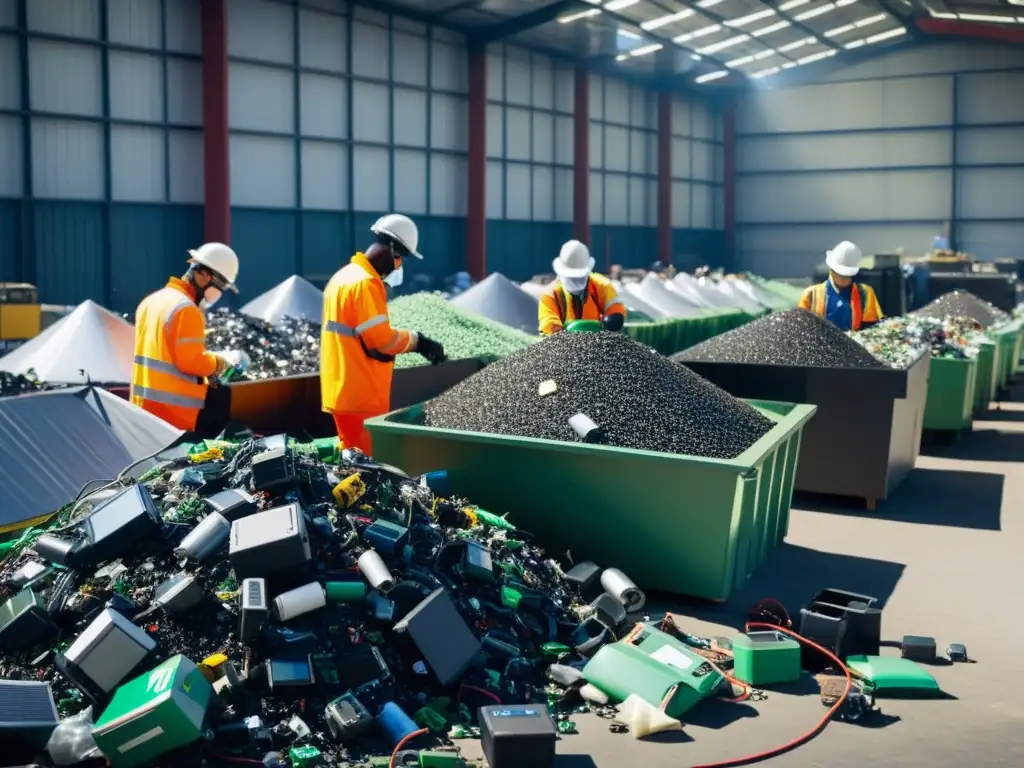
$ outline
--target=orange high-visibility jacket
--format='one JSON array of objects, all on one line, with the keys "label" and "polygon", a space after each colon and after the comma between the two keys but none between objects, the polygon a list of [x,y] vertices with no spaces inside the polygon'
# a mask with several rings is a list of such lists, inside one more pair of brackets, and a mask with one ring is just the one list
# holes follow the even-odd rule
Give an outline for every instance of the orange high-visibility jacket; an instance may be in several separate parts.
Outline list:
[{"label": "orange high-visibility jacket", "polygon": [[578,316],[572,296],[566,292],[559,280],[541,298],[538,309],[539,330],[541,334],[547,335],[563,329],[566,324],[574,320],[602,320],[608,315],[617,313],[626,316],[626,308],[618,298],[615,288],[609,279],[599,274],[591,274],[581,312]]},{"label": "orange high-visibility jacket", "polygon": [[[850,303],[851,304],[852,326],[850,330],[859,330],[864,322],[871,323],[879,322],[884,316],[881,310],[876,294],[870,286],[854,283],[852,287]],[[821,317],[826,317],[827,299],[827,281],[807,288],[802,295],[798,306],[814,313]]]},{"label": "orange high-visibility jacket", "polygon": [[205,333],[205,316],[196,303],[191,286],[179,278],[171,278],[166,286],[143,299],[136,312],[134,364],[131,386],[131,402],[180,429],[193,431],[207,394],[206,377],[213,375],[217,367],[217,357],[206,350]]},{"label": "orange high-visibility jacket", "polygon": [[385,284],[362,252],[354,255],[349,263],[333,276],[325,289],[321,344],[321,390],[323,410],[334,414],[380,415],[390,410],[390,395],[395,356],[409,351],[417,337],[413,332],[394,329],[389,322]]}]

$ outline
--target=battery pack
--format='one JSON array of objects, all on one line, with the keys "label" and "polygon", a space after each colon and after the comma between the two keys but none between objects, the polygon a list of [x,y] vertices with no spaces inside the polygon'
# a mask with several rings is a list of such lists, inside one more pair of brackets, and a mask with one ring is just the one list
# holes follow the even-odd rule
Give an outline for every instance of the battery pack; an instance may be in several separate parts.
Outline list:
[{"label": "battery pack", "polygon": [[604,592],[600,580],[603,569],[595,563],[588,561],[584,561],[573,566],[565,575],[565,580],[578,591],[582,600],[589,603]]},{"label": "battery pack", "polygon": [[347,742],[357,739],[365,733],[372,727],[374,720],[366,708],[353,693],[348,692],[330,702],[327,706],[325,712],[325,720],[333,737],[340,742]]},{"label": "battery pack", "polygon": [[304,565],[312,558],[303,509],[297,502],[254,514],[234,521],[231,529],[229,555],[236,577],[242,580],[252,577],[260,577]]},{"label": "battery pack", "polygon": [[159,531],[163,521],[149,492],[143,485],[134,484],[97,506],[81,524],[85,537],[85,545],[74,554],[75,564],[96,563],[126,554],[133,550],[137,542]]},{"label": "battery pack", "polygon": [[[661,659],[671,657],[672,646],[663,646],[670,651],[659,649],[656,657],[635,646],[621,642],[606,644],[591,658],[583,669],[585,679],[616,701],[621,702],[634,693],[651,705],[662,709],[670,717],[679,718],[705,697],[688,684],[693,674]],[[672,659],[681,665],[679,659]]]},{"label": "battery pack", "polygon": [[207,506],[214,512],[218,513],[229,522],[233,522],[238,519],[253,514],[257,511],[257,505],[255,499],[243,490],[235,489],[228,489],[215,494],[205,499]]},{"label": "battery pack", "polygon": [[901,645],[901,655],[903,658],[922,663],[935,663],[937,656],[935,639],[931,637],[921,636],[912,636],[908,635],[903,637]]},{"label": "battery pack", "polygon": [[156,641],[129,620],[115,610],[107,608],[102,611],[74,641],[64,654],[61,669],[71,680],[91,694],[95,692],[109,694],[142,663],[156,647]]},{"label": "battery pack", "polygon": [[111,702],[96,722],[92,732],[93,738],[112,768],[131,768],[148,763],[173,750],[196,741],[201,736],[207,711],[213,696],[213,688],[195,664],[184,656],[176,655],[149,672],[132,680],[118,688]]},{"label": "battery pack", "polygon": [[736,635],[732,641],[734,657],[734,676],[739,680],[750,685],[761,686],[793,682],[799,679],[801,672],[801,648],[798,642],[777,631],[763,631]]},{"label": "battery pack", "polygon": [[8,651],[29,648],[56,630],[41,598],[33,589],[24,589],[0,605],[0,651]]},{"label": "battery pack", "polygon": [[553,768],[555,764],[557,729],[545,706],[510,706],[488,705],[479,710],[479,722],[481,733],[481,746],[490,768]]},{"label": "battery pack", "polygon": [[252,479],[254,490],[267,491],[283,488],[295,480],[294,462],[290,450],[285,446],[277,445],[258,454],[253,458],[251,463]]},{"label": "battery pack", "polygon": [[449,685],[461,675],[481,650],[481,643],[473,633],[444,589],[438,588],[424,599],[394,626],[394,632],[408,636],[422,655],[426,663],[434,673],[441,685]]}]

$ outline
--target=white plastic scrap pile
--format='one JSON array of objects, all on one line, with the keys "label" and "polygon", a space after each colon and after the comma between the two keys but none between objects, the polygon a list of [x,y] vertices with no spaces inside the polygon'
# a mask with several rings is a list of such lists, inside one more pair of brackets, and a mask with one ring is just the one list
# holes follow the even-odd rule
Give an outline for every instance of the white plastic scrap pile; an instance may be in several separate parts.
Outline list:
[{"label": "white plastic scrap pile", "polygon": [[[12,691],[42,704],[23,716],[7,710],[0,731],[3,759],[63,766],[105,759],[111,768],[150,764],[191,766],[254,762],[269,766],[382,765],[399,749],[453,750],[451,739],[475,734],[477,705],[552,702],[560,733],[575,729],[555,700],[578,706],[580,685],[554,695],[544,674],[552,662],[582,666],[585,659],[628,629],[627,609],[643,606],[643,593],[618,570],[581,562],[566,572],[510,521],[451,496],[444,471],[414,478],[326,440],[301,445],[283,435],[258,437],[247,434],[182,448],[179,457],[156,466],[136,482],[116,480],[81,495],[58,512],[50,529],[24,534],[0,564],[0,701]],[[588,698],[606,700],[595,688]]]}]

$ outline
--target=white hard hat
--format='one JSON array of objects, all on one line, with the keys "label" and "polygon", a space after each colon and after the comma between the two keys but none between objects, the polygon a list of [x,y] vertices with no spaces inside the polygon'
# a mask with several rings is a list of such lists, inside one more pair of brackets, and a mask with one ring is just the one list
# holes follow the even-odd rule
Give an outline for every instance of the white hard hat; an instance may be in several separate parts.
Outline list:
[{"label": "white hard hat", "polygon": [[233,292],[237,293],[236,282],[239,269],[239,261],[237,255],[232,248],[222,243],[210,242],[203,245],[197,249],[188,251],[192,263],[199,265],[208,269],[224,282],[224,288]]},{"label": "white hard hat", "polygon": [[371,226],[371,230],[374,234],[387,236],[399,243],[415,258],[422,259],[423,257],[418,251],[418,229],[415,223],[407,216],[393,213],[381,217]]},{"label": "white hard hat", "polygon": [[834,249],[827,251],[826,264],[831,270],[844,277],[854,277],[859,271],[862,254],[860,248],[850,241],[842,241]]},{"label": "white hard hat", "polygon": [[563,245],[558,256],[553,262],[553,270],[558,276],[568,278],[580,278],[588,276],[593,270],[595,261],[585,244],[577,240],[570,240]]}]

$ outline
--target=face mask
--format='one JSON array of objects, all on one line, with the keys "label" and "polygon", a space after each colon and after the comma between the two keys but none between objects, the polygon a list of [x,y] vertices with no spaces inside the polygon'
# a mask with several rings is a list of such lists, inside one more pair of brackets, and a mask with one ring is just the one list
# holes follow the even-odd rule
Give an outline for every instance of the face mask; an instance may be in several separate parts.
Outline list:
[{"label": "face mask", "polygon": [[577,295],[585,291],[590,277],[586,276],[581,278],[568,278],[564,277],[560,278],[564,287],[570,294]]},{"label": "face mask", "polygon": [[383,278],[383,282],[391,287],[396,288],[402,284],[404,276],[404,267],[399,267]]},{"label": "face mask", "polygon": [[200,303],[200,307],[203,309],[209,309],[218,302],[222,295],[222,291],[210,285],[204,292],[204,296]]}]

